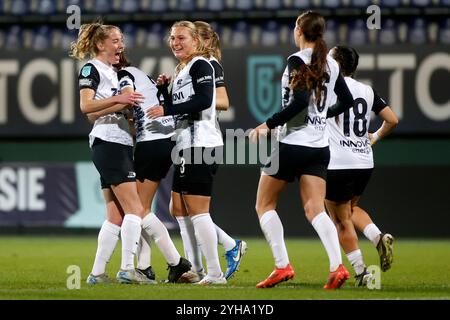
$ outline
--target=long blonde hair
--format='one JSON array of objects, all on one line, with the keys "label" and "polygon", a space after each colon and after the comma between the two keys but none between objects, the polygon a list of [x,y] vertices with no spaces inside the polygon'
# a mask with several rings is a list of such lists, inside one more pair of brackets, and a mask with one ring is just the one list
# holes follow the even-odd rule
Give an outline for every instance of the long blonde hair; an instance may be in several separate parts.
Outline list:
[{"label": "long blonde hair", "polygon": [[80,60],[84,59],[88,53],[91,59],[96,56],[99,52],[97,45],[97,43],[100,43],[107,39],[111,30],[114,29],[121,30],[117,26],[109,25],[105,25],[100,22],[95,22],[88,24],[83,24],[80,29],[78,34],[78,38],[76,41],[72,42],[70,47],[69,56]]},{"label": "long blonde hair", "polygon": [[209,40],[211,40],[210,45],[210,49],[212,52],[212,56],[214,56],[219,62],[221,59],[221,49],[220,42],[218,34],[214,31],[209,23],[202,21],[195,21],[194,24],[200,36],[204,41]]},{"label": "long blonde hair", "polygon": [[[211,55],[211,49],[206,47],[203,40],[198,31],[194,23],[190,21],[178,21],[173,24],[170,30],[171,35],[173,29],[177,27],[184,27],[188,29],[190,34],[194,39],[198,41],[198,45],[195,52],[188,56],[184,62],[180,62],[175,69],[175,73],[178,74],[181,69],[192,60],[195,56],[202,56],[208,59]],[[170,42],[170,36],[168,40]]]}]

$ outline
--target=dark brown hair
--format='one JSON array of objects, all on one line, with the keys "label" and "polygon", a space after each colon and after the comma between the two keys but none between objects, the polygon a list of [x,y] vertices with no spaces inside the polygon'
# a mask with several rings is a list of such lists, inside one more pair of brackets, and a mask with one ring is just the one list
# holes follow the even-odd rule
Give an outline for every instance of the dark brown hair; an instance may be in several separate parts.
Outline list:
[{"label": "dark brown hair", "polygon": [[323,38],[325,30],[325,20],[318,12],[308,11],[303,13],[297,18],[296,25],[297,28],[301,29],[304,37],[307,42],[314,42],[315,44],[309,65],[305,64],[301,66],[300,70],[292,75],[291,88],[299,88],[303,90],[313,91],[315,93],[316,103],[319,106],[321,99],[321,93],[324,87],[324,83],[329,80],[329,75],[326,71],[327,61],[327,46]]},{"label": "dark brown hair", "polygon": [[354,48],[346,46],[336,46],[332,49],[331,56],[339,63],[341,73],[345,76],[352,76],[355,72],[359,62],[359,56],[357,52]]}]

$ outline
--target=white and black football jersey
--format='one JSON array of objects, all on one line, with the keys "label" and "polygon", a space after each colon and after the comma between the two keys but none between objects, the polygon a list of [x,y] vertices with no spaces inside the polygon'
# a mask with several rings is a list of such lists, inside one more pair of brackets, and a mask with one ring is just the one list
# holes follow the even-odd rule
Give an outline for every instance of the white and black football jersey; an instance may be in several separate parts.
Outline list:
[{"label": "white and black football jersey", "polygon": [[354,99],[354,105],[336,118],[331,118],[327,119],[327,135],[329,136],[330,150],[330,161],[328,169],[365,169],[374,167],[372,150],[368,134],[370,122],[370,112],[372,111],[378,114],[383,108],[387,106],[386,102],[381,99],[371,87],[355,80],[349,77],[345,77],[345,81]]},{"label": "white and black football jersey", "polygon": [[122,69],[118,72],[119,82],[119,92],[125,88],[130,87],[135,91],[141,93],[144,97],[144,101],[138,106],[133,106],[133,114],[136,133],[136,142],[155,140],[158,139],[170,138],[175,132],[175,126],[173,116],[167,116],[154,119],[147,118],[146,112],[148,109],[156,105],[160,105],[161,102],[158,97],[158,90],[155,82],[151,78],[138,68],[130,66]]},{"label": "white and black football jersey", "polygon": [[[173,82],[172,89],[172,103],[174,108],[179,109],[176,113],[177,144],[179,148],[184,149],[192,147],[215,147],[223,145],[222,135],[219,128],[216,125],[216,95],[215,76],[213,67],[209,61],[202,57],[195,57],[178,73]],[[189,112],[186,108],[186,113],[178,112],[183,110],[182,106],[187,106],[194,95],[200,96],[202,92],[195,92],[194,87],[203,84],[208,84],[213,87],[212,93],[212,101],[210,105],[197,112]]]},{"label": "white and black football jersey", "polygon": [[[329,81],[325,84],[325,90],[323,90],[320,105],[316,105],[315,93],[311,94],[308,107],[304,109],[296,115],[281,127],[279,127],[279,133],[278,137],[279,141],[288,144],[305,146],[309,147],[320,148],[328,146],[328,140],[325,134],[326,122],[326,118],[328,107],[332,105],[332,101],[335,96],[334,91],[335,84],[339,74],[339,67],[336,61],[331,57],[327,55],[327,67],[326,71],[329,75]],[[282,107],[284,109],[288,105],[292,98],[293,92],[289,85],[289,72],[287,66],[281,79],[282,99]],[[288,59],[294,56],[299,57],[305,65],[310,63],[313,50],[308,48],[291,55]]]},{"label": "white and black football jersey", "polygon": [[[117,93],[118,83],[117,73],[113,67],[109,66],[97,59],[91,59],[82,67],[78,78],[79,84],[79,89],[89,88],[95,91],[94,100],[97,100],[109,98]],[[95,137],[99,138],[105,141],[117,143],[125,145],[133,145],[133,140],[130,131],[127,119],[123,113],[119,112],[105,115],[98,118],[95,122],[89,136],[89,141],[91,148]]]}]

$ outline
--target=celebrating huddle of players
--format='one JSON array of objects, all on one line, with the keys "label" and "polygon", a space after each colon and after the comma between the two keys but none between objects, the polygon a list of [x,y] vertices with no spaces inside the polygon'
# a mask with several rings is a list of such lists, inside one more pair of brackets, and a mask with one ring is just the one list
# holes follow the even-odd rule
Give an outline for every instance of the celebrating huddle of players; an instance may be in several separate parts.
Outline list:
[{"label": "celebrating huddle of players", "polygon": [[[168,282],[184,282],[202,285],[225,284],[237,271],[247,248],[246,242],[230,236],[212,221],[210,207],[213,182],[219,164],[210,161],[223,146],[218,114],[229,106],[221,60],[220,42],[217,34],[207,22],[178,21],[171,26],[168,44],[179,63],[171,77],[161,73],[155,82],[139,69],[129,64],[124,53],[124,39],[119,27],[98,23],[86,24],[81,27],[77,41],[72,44],[71,56],[83,60],[88,54],[91,58],[80,70],[79,81],[81,110],[94,125],[89,137],[93,161],[100,175],[108,215],[99,232],[97,251],[92,271],[87,280],[88,284],[111,283],[105,268],[121,236],[122,245],[122,263],[116,278],[119,283],[156,284],[150,260],[150,241],[154,241],[169,265]],[[279,196],[286,185],[297,178],[300,188],[300,195],[306,217],[318,234],[329,258],[330,273],[324,289],[339,289],[350,276],[342,262],[341,245],[355,271],[355,285],[365,286],[372,278],[363,261],[355,228],[363,232],[378,249],[382,271],[389,269],[393,260],[393,236],[382,233],[358,203],[370,178],[373,167],[372,145],[392,131],[398,122],[396,115],[372,88],[353,79],[358,63],[358,54],[352,47],[338,46],[328,51],[324,38],[325,20],[319,13],[308,11],[298,17],[293,32],[298,50],[287,58],[287,65],[281,80],[282,90],[281,110],[250,132],[252,142],[277,129],[279,140],[261,173],[255,206],[262,230],[271,248],[275,262],[275,270],[256,288],[267,288],[295,277],[286,248],[282,223],[276,211]],[[180,256],[166,229],[150,207],[159,184],[173,164],[174,168],[170,208],[180,227],[185,257]],[[368,133],[371,110],[385,121],[375,133]],[[218,253],[217,243],[223,244],[228,269],[222,273]],[[275,160],[278,164],[278,171],[267,170]],[[135,267],[134,258],[137,254],[139,264]],[[204,257],[206,268],[201,264]]]}]

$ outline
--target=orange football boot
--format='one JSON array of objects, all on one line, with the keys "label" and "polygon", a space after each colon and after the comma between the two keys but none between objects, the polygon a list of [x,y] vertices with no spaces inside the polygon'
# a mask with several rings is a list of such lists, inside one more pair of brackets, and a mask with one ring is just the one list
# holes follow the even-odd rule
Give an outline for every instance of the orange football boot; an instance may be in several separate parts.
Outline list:
[{"label": "orange football boot", "polygon": [[285,268],[275,268],[275,270],[270,274],[268,278],[261,282],[256,285],[256,288],[268,288],[272,287],[281,282],[286,281],[287,281],[294,278],[295,274],[294,270],[293,269],[289,263]]},{"label": "orange football boot", "polygon": [[344,284],[346,280],[350,278],[350,275],[343,264],[340,264],[338,268],[333,272],[331,272],[326,283],[323,288],[329,290],[334,289],[338,289]]}]

